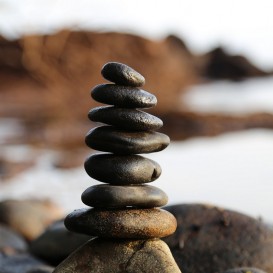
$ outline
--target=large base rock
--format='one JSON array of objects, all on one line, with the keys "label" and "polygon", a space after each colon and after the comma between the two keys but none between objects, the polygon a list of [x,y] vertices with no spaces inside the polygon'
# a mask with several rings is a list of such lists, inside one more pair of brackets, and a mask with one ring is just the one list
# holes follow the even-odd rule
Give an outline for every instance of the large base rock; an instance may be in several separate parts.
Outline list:
[{"label": "large base rock", "polygon": [[177,273],[181,272],[175,262],[167,245],[159,239],[143,240],[109,240],[97,238],[88,242],[73,253],[57,267],[53,273],[103,273],[148,273],[152,272],[169,273]]}]

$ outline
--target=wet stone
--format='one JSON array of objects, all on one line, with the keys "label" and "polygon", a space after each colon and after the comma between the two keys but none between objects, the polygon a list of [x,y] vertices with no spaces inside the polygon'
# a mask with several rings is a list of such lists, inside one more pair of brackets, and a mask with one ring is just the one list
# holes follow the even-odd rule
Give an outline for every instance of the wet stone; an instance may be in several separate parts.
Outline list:
[{"label": "wet stone", "polygon": [[154,161],[138,155],[126,155],[104,154],[96,154],[90,156],[85,162],[84,166],[86,171],[89,176],[99,181],[108,183],[116,185],[123,185],[138,184],[147,183],[151,182],[155,180],[159,177],[161,173],[161,169],[158,163]]},{"label": "wet stone", "polygon": [[123,86],[111,84],[99,84],[91,91],[91,95],[93,99],[99,102],[120,107],[131,108],[147,108],[155,106],[157,104],[157,100],[155,96],[148,92],[135,87]]},{"label": "wet stone", "polygon": [[68,230],[93,236],[98,236],[104,238],[123,238],[138,239],[159,238],[167,236],[171,234],[175,231],[177,223],[173,215],[166,211],[158,208],[148,209],[139,209],[109,210],[96,209],[82,209],[76,210],[67,216],[64,223]]},{"label": "wet stone", "polygon": [[139,87],[145,84],[145,78],[139,73],[127,65],[116,62],[109,62],[103,66],[101,73],[104,78],[110,81],[120,85],[126,85],[135,87]]},{"label": "wet stone", "polygon": [[149,208],[158,207],[163,206],[167,204],[168,198],[166,194],[160,189],[156,187],[152,186],[145,185],[125,186],[116,186],[105,184],[91,186],[82,193],[82,199],[83,203],[89,206],[97,208],[123,208],[127,206]]},{"label": "wet stone", "polygon": [[114,153],[117,154],[137,154],[157,152],[163,150],[169,145],[170,141],[169,137],[166,135],[161,133],[150,131],[139,131],[141,132],[133,131],[129,132],[110,126],[102,126],[93,129],[89,131],[86,137],[85,141],[88,146],[96,150]]},{"label": "wet stone", "polygon": [[134,109],[119,108],[111,106],[104,106],[102,107],[98,107],[94,108],[89,111],[88,116],[91,121],[99,122],[115,126],[118,128],[141,131],[142,130],[156,130],[162,127],[163,123],[161,119],[157,118],[157,117],[142,111]]}]

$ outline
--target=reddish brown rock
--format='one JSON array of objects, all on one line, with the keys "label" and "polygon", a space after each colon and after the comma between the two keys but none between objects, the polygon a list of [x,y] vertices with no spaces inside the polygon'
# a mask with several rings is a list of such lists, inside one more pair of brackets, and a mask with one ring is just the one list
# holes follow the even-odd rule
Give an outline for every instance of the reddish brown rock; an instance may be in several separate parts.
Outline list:
[{"label": "reddish brown rock", "polygon": [[175,232],[176,226],[176,220],[173,215],[166,211],[161,209],[153,208],[155,209],[128,209],[118,210],[84,209],[78,209],[68,215],[65,219],[65,225],[68,230],[93,236],[98,236],[104,238],[127,238],[140,239],[159,238],[167,236]]}]

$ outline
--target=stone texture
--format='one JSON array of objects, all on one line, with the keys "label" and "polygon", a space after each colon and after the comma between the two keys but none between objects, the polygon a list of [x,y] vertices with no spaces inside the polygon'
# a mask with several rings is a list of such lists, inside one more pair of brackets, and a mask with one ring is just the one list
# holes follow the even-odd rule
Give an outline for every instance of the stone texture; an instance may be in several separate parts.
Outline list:
[{"label": "stone texture", "polygon": [[83,209],[76,210],[67,216],[64,223],[68,230],[79,233],[106,238],[129,238],[138,239],[159,238],[167,236],[173,233],[176,228],[176,220],[173,215],[166,211],[161,209],[153,208],[155,209],[127,209],[121,210]]},{"label": "stone texture", "polygon": [[118,128],[130,130],[142,131],[151,130],[157,130],[163,126],[162,120],[148,113],[139,110],[133,109],[119,108],[111,106],[103,106],[94,108],[89,111],[88,116],[91,121],[99,122],[114,126]]},{"label": "stone texture", "polygon": [[176,261],[183,272],[192,273],[224,272],[228,269],[242,267],[252,267],[261,269],[268,273],[273,273],[273,231],[271,227],[256,219],[240,213],[213,206],[198,204],[193,204],[189,205],[177,205],[164,208],[171,212],[176,218],[178,223],[178,227],[175,233],[164,240],[169,246]]},{"label": "stone texture", "polygon": [[70,273],[74,272],[89,273],[150,273],[154,272],[167,273],[181,273],[174,260],[167,245],[162,241],[158,239],[144,241],[140,240],[130,241],[132,240],[113,240],[95,239],[90,241],[79,249],[78,251],[72,254],[55,269],[54,273]]},{"label": "stone texture", "polygon": [[39,258],[44,260],[52,265],[57,265],[62,261],[71,253],[76,249],[89,240],[91,237],[86,235],[73,233],[67,230],[64,225],[63,220],[61,220],[54,223],[47,228],[44,233],[37,238],[31,242],[29,250],[35,256]]},{"label": "stone texture", "polygon": [[41,261],[26,253],[5,254],[0,252],[0,272],[3,273],[26,273],[34,268],[36,268],[40,266],[44,266],[45,264]]},{"label": "stone texture", "polygon": [[91,148],[101,151],[109,152],[117,154],[136,154],[156,152],[160,151],[164,149],[169,145],[170,141],[169,137],[166,135],[161,133],[149,131],[134,132],[130,132],[123,130],[117,129],[111,126],[102,126],[90,130],[87,135],[85,139],[86,144]]},{"label": "stone texture", "polygon": [[261,270],[256,268],[252,268],[248,267],[249,268],[237,268],[228,270],[223,273],[267,273]]},{"label": "stone texture", "polygon": [[93,99],[99,102],[120,107],[131,108],[147,108],[155,106],[157,104],[157,100],[155,96],[148,92],[135,87],[123,86],[111,84],[99,84],[91,91],[91,95]]},{"label": "stone texture", "polygon": [[168,198],[166,194],[160,189],[156,187],[152,186],[145,185],[123,186],[116,186],[105,184],[100,185],[95,185],[90,187],[84,191],[82,195],[82,202],[88,206],[99,208],[123,208],[127,206],[149,208],[155,207],[159,207],[163,206],[167,204]]},{"label": "stone texture", "polygon": [[3,225],[0,225],[0,251],[10,249],[20,251],[26,251],[27,249],[27,245],[25,240],[18,234],[8,227]]},{"label": "stone texture", "polygon": [[20,234],[24,236],[27,240],[32,240],[40,235],[45,229],[48,225],[64,216],[62,209],[55,204],[47,200],[40,200],[30,199],[28,200],[7,200],[0,202],[0,222],[4,223]]},{"label": "stone texture", "polygon": [[146,183],[153,181],[159,177],[161,173],[161,169],[159,165],[154,161],[143,157],[138,155],[125,155],[103,154],[96,154],[90,156],[85,162],[84,166],[86,171],[89,176],[99,181],[117,185],[139,184]]},{"label": "stone texture", "polygon": [[145,84],[145,78],[139,73],[130,67],[124,64],[116,62],[109,62],[103,66],[101,73],[104,78],[108,80],[117,84],[122,85],[134,86],[139,87]]}]

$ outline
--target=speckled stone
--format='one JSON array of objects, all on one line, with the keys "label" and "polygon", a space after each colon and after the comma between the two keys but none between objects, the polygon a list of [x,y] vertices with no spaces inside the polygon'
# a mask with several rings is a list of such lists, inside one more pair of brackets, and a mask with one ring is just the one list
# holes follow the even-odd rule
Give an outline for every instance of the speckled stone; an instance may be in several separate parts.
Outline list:
[{"label": "speckled stone", "polygon": [[145,84],[145,78],[139,73],[130,67],[124,64],[116,62],[109,62],[103,66],[101,73],[104,78],[110,81],[120,85],[126,85],[130,86],[139,87]]},{"label": "speckled stone", "polygon": [[99,122],[115,126],[119,128],[131,130],[156,130],[162,127],[163,123],[161,119],[157,118],[157,117],[142,111],[134,109],[119,108],[111,106],[103,106],[94,108],[89,111],[88,116],[91,121]]},{"label": "speckled stone", "polygon": [[182,272],[197,273],[224,272],[228,269],[243,267],[249,267],[258,268],[268,273],[273,273],[273,230],[271,226],[258,219],[233,211],[211,205],[203,204],[183,204],[170,206],[164,208],[176,217],[178,224],[178,228],[174,234],[163,239],[169,246],[176,261]]},{"label": "speckled stone", "polygon": [[222,273],[266,273],[266,272],[256,268],[251,268],[247,267],[249,268],[237,268],[228,270]]},{"label": "speckled stone", "polygon": [[99,181],[117,185],[141,184],[151,182],[158,178],[161,173],[161,169],[158,163],[154,161],[138,155],[125,155],[103,154],[94,154],[89,157],[85,162],[84,166],[86,171],[89,176]]},{"label": "speckled stone", "polygon": [[54,273],[70,273],[74,272],[87,273],[166,273],[181,273],[173,258],[167,245],[162,241],[158,239],[142,240],[113,240],[97,238],[90,241],[81,247],[75,252],[73,253],[55,269]]},{"label": "speckled stone", "polygon": [[122,238],[139,239],[158,238],[165,237],[171,234],[175,231],[177,225],[176,220],[173,215],[166,211],[158,208],[148,209],[135,209],[113,210],[89,209],[84,208],[84,209],[75,210],[66,217],[64,223],[68,230],[93,236],[98,236],[104,238]]},{"label": "speckled stone", "polygon": [[99,102],[120,107],[129,108],[147,108],[155,106],[157,104],[157,100],[155,96],[148,92],[135,87],[123,86],[111,84],[99,84],[91,91],[91,95],[93,99]]},{"label": "speckled stone", "polygon": [[160,207],[166,205],[168,201],[168,198],[165,192],[158,188],[153,186],[145,185],[123,186],[117,186],[105,184],[101,184],[99,185],[95,185],[88,188],[84,191],[82,195],[82,199],[83,203],[89,206],[97,208],[123,208],[127,206],[147,208]]},{"label": "speckled stone", "polygon": [[90,130],[87,135],[85,139],[87,146],[96,150],[114,153],[117,154],[137,154],[157,152],[163,150],[169,145],[170,141],[169,137],[166,135],[161,133],[150,131],[132,131],[130,132],[123,130],[110,126],[102,126]]}]

